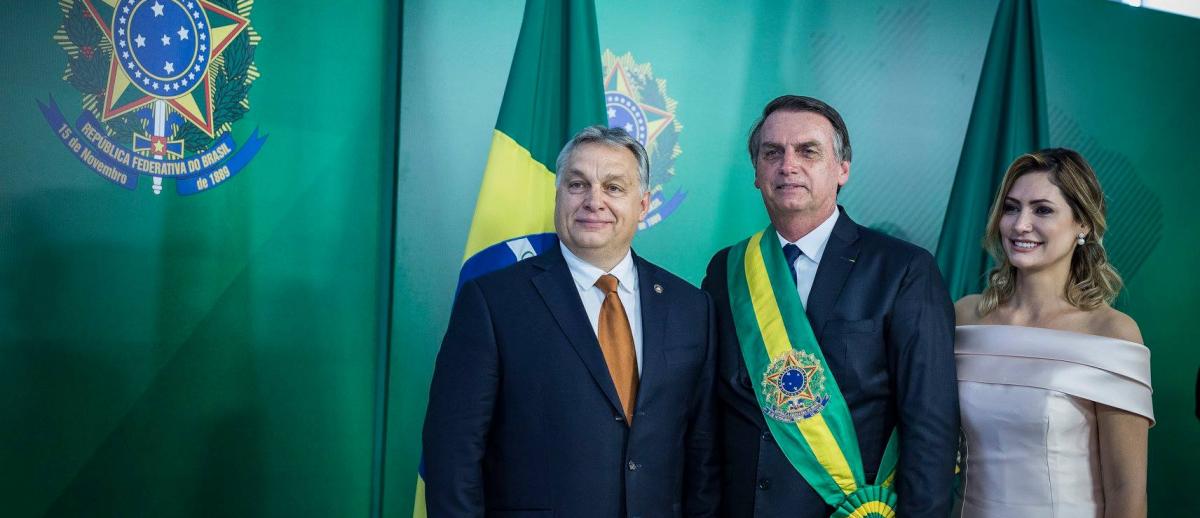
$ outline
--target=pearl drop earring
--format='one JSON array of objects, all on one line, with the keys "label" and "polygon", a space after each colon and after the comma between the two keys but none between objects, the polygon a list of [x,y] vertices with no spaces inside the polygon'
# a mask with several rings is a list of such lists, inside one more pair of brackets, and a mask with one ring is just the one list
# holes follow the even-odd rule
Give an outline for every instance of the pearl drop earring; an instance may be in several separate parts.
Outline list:
[{"label": "pearl drop earring", "polygon": [[1085,237],[1085,233],[1080,232],[1082,233],[1078,233],[1076,243],[1081,246],[1086,243]]}]

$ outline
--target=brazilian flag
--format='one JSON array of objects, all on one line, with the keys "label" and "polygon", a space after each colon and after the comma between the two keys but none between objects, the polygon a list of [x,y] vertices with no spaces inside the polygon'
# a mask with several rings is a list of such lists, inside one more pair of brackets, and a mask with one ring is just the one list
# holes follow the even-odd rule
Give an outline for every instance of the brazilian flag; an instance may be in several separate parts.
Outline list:
[{"label": "brazilian flag", "polygon": [[459,280],[459,285],[474,277],[507,265],[556,244],[553,228],[553,213],[555,184],[554,165],[558,152],[570,137],[585,126],[605,123],[602,71],[593,0],[571,1],[529,0],[527,4],[472,221]]},{"label": "brazilian flag", "polygon": [[[555,161],[561,148],[574,133],[587,126],[606,123],[602,72],[594,0],[528,0],[478,197],[466,246],[458,284],[557,246],[553,223],[555,184]],[[423,463],[417,483],[414,517],[425,518]]]}]

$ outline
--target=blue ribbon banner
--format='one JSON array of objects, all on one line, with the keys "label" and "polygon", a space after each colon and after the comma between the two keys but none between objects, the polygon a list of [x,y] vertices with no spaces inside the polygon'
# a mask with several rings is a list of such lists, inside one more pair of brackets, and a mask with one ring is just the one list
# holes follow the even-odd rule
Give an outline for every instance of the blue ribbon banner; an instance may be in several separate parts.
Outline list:
[{"label": "blue ribbon banner", "polygon": [[268,137],[260,136],[257,127],[240,148],[228,132],[217,138],[210,147],[185,158],[175,160],[155,159],[116,143],[108,138],[103,126],[90,112],[84,111],[71,126],[51,95],[48,104],[37,103],[44,117],[63,143],[77,159],[98,175],[129,190],[136,189],[139,174],[176,179],[177,194],[187,196],[215,187],[233,177],[251,161]]}]

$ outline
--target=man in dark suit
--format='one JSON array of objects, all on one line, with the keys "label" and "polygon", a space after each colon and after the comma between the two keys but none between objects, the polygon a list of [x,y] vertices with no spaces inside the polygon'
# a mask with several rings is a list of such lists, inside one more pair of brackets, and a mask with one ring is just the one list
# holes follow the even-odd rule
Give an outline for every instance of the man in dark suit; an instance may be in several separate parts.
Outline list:
[{"label": "man in dark suit", "polygon": [[[898,497],[897,517],[944,517],[948,515],[959,425],[953,349],[954,317],[952,305],[932,257],[923,249],[856,224],[836,202],[837,193],[849,177],[851,150],[848,132],[839,114],[824,102],[809,97],[783,96],[767,104],[751,135],[748,149],[755,169],[755,180],[775,232],[763,235],[762,242],[778,240],[795,282],[798,296],[823,358],[849,409],[867,483],[875,480],[891,432],[897,430],[899,452],[893,487]],[[723,456],[722,516],[750,517],[826,518],[834,511],[782,451],[756,398],[754,377],[747,370],[730,300],[729,247],[713,256],[702,285],[716,303],[719,342],[717,394]]]},{"label": "man in dark suit", "polygon": [[710,300],[702,291],[632,253],[630,245],[638,224],[648,211],[648,161],[643,147],[624,132],[593,125],[577,134],[558,155],[555,225],[560,247],[464,284],[458,295],[437,360],[423,435],[427,509],[430,517],[506,516],[635,517],[715,516],[719,486],[716,460],[713,391],[715,364],[715,331]]}]

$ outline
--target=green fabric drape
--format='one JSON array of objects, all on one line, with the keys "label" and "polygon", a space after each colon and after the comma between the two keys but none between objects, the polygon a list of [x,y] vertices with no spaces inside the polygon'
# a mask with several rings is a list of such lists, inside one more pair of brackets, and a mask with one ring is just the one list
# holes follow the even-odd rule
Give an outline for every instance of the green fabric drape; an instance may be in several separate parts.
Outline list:
[{"label": "green fabric drape", "polygon": [[1044,80],[1035,6],[1033,0],[1002,0],[998,7],[947,209],[937,247],[936,257],[953,299],[982,290],[990,260],[981,245],[990,206],[1007,166],[1019,155],[1047,147],[1049,138]]}]

